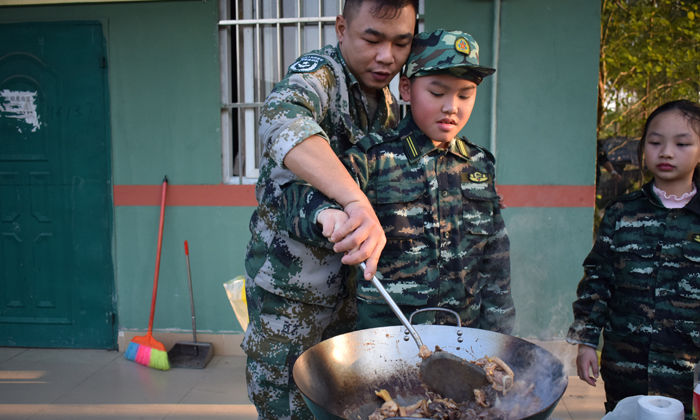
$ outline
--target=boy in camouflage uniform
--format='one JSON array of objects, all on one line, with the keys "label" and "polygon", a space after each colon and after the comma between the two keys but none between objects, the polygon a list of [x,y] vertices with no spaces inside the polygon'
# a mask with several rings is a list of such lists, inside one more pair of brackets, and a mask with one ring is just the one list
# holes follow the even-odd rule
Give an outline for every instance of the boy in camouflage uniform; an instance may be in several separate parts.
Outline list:
[{"label": "boy in camouflage uniform", "polygon": [[[496,70],[479,66],[477,44],[470,35],[462,32],[440,30],[416,35],[400,87],[402,98],[411,102],[411,110],[395,129],[366,136],[340,158],[372,203],[386,234],[387,242],[379,262],[378,270],[385,286],[405,314],[426,307],[441,307],[458,311],[464,326],[508,333],[512,330],[515,312],[510,291],[509,241],[499,207],[494,182],[494,157],[486,150],[457,135],[471,115],[478,83]],[[346,217],[338,205],[319,192],[299,182],[285,187],[284,200],[291,235],[319,246]],[[371,284],[358,278],[358,328],[398,325],[399,321]],[[420,313],[415,319],[419,322],[454,323],[454,318],[443,312]]]},{"label": "boy in camouflage uniform", "polygon": [[[274,87],[261,111],[259,131],[265,147],[255,194],[259,204],[250,221],[251,238],[246,253],[246,292],[250,322],[242,346],[248,357],[246,375],[249,397],[263,419],[300,419],[312,417],[291,377],[293,363],[301,353],[323,339],[352,329],[354,325],[355,305],[352,286],[346,283],[348,276],[341,263],[342,254],[334,252],[332,244],[308,245],[289,236],[280,206],[281,186],[300,177],[314,184],[306,172],[298,173],[289,162],[289,156],[300,149],[331,153],[317,159],[314,165],[305,165],[311,174],[332,180],[339,175],[347,177],[361,197],[348,198],[349,188],[342,188],[347,206],[365,199],[336,157],[368,132],[395,127],[397,104],[387,87],[392,77],[399,72],[408,55],[415,25],[417,0],[346,0],[343,14],[336,21],[338,46],[328,46],[301,56],[289,68],[286,77]],[[341,171],[328,175],[325,171],[333,158]]]}]

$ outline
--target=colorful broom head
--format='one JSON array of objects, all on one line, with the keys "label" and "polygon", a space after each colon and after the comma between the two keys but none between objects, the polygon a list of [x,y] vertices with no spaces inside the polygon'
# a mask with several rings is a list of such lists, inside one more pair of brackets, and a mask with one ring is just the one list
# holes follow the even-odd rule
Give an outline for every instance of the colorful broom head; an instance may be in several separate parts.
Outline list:
[{"label": "colorful broom head", "polygon": [[167,353],[163,345],[154,339],[150,333],[145,336],[137,336],[132,339],[126,351],[125,356],[128,360],[134,361],[145,366],[161,370],[170,370],[170,365]]}]

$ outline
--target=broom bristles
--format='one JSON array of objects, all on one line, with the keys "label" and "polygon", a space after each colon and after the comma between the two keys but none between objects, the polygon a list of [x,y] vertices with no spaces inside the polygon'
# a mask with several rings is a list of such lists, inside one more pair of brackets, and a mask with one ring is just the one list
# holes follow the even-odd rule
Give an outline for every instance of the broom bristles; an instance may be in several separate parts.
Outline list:
[{"label": "broom bristles", "polygon": [[170,365],[169,360],[166,352],[162,344],[158,342],[149,334],[145,336],[138,336],[133,338],[128,347],[125,353],[125,357],[130,360],[145,366],[161,370],[170,370]]}]

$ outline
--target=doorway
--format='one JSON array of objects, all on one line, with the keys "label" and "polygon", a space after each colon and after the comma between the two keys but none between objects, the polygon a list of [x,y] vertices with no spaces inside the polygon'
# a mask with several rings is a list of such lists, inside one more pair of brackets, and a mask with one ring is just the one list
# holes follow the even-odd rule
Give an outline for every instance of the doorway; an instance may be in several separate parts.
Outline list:
[{"label": "doorway", "polygon": [[112,257],[113,216],[106,55],[101,22],[38,22],[30,23],[0,24],[0,346],[94,348],[116,348],[113,262]]}]

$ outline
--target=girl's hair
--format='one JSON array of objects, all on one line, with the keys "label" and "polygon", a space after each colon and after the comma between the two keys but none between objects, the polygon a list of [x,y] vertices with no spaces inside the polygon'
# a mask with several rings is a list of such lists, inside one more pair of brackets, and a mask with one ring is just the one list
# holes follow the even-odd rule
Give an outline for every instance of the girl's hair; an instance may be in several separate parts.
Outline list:
[{"label": "girl's hair", "polygon": [[[637,149],[637,153],[639,161],[639,167],[642,180],[644,179],[644,170],[645,166],[644,155],[644,151],[648,129],[652,121],[661,114],[671,111],[677,111],[682,113],[686,118],[690,126],[695,133],[700,137],[700,104],[687,100],[676,100],[664,104],[655,109],[649,116],[646,121]],[[693,179],[696,184],[700,184],[700,164],[694,169]]]}]

